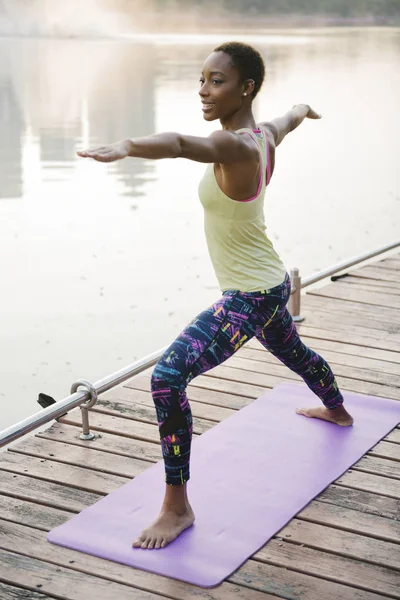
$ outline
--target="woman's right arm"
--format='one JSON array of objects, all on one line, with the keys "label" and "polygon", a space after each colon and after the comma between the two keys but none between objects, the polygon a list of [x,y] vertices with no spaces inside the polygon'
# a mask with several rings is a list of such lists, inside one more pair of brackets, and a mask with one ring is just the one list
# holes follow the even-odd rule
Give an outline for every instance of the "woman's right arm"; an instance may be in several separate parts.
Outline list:
[{"label": "woman's right arm", "polygon": [[275,142],[275,146],[278,146],[283,140],[285,136],[299,126],[305,118],[317,119],[321,118],[321,115],[316,113],[309,105],[303,104],[295,105],[295,106],[283,116],[276,118],[269,122],[260,123],[261,125],[270,130],[274,137]]},{"label": "woman's right arm", "polygon": [[218,130],[205,137],[190,136],[177,133],[162,133],[140,138],[123,140],[114,144],[93,149],[78,151],[78,155],[85,158],[92,158],[101,162],[110,162],[128,157],[138,157],[147,159],[184,158],[199,162],[229,164],[258,160],[259,151],[257,146],[249,136],[239,135],[232,131]]}]

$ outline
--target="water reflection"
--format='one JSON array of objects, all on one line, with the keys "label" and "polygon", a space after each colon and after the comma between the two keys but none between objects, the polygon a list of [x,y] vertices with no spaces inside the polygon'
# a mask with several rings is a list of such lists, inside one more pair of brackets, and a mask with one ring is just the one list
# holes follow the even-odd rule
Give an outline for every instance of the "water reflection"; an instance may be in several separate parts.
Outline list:
[{"label": "water reflection", "polygon": [[[0,148],[1,169],[0,198],[18,197],[23,194],[23,168],[38,171],[42,182],[67,179],[76,165],[76,145],[93,145],[110,142],[128,136],[144,136],[154,132],[155,115],[154,100],[155,83],[154,46],[145,45],[90,43],[60,40],[27,40],[2,41],[1,48],[0,80],[2,101],[0,122],[2,138],[9,142]],[[138,189],[142,183],[140,176],[146,174],[151,180],[152,164],[141,160],[116,163],[110,170],[122,184],[126,195],[140,195]],[[29,154],[29,165],[23,165],[24,145],[38,145],[39,152],[36,157]]]}]

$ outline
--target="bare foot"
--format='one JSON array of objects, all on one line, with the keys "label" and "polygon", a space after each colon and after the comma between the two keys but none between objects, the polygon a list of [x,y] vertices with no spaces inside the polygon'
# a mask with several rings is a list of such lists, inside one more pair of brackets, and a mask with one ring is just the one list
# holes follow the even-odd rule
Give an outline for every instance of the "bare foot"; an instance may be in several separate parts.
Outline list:
[{"label": "bare foot", "polygon": [[189,502],[183,511],[163,508],[159,516],[149,528],[145,529],[133,544],[133,547],[145,549],[162,548],[166,546],[179,536],[183,531],[191,526],[194,522],[195,516]]},{"label": "bare foot", "polygon": [[343,406],[335,409],[330,410],[325,407],[316,407],[305,409],[297,409],[295,413],[311,418],[315,418],[325,420],[337,424],[341,426],[349,426],[353,425],[354,420],[353,419]]}]

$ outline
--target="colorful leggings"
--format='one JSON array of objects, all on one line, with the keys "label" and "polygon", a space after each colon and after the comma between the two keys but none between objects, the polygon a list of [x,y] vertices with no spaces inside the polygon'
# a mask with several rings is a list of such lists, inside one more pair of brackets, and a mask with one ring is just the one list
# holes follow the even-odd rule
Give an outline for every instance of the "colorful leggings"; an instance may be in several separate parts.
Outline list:
[{"label": "colorful leggings", "polygon": [[189,480],[189,464],[192,433],[192,414],[185,390],[190,381],[195,377],[222,363],[236,352],[240,347],[254,336],[273,354],[292,370],[303,378],[308,387],[319,397],[328,409],[338,408],[344,402],[331,369],[324,359],[302,343],[286,306],[290,293],[290,280],[288,274],[281,285],[262,292],[245,293],[233,290],[224,292],[222,298],[194,319],[165,352],[155,367],[151,381],[152,394],[156,409],[166,474],[166,483],[172,485],[181,485]]}]

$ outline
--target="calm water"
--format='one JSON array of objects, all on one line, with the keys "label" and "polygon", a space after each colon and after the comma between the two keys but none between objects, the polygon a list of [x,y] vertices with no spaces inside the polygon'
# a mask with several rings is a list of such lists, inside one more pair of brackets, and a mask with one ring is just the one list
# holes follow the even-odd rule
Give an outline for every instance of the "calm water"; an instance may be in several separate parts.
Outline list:
[{"label": "calm water", "polygon": [[[180,160],[149,161],[129,159],[109,166],[76,158],[76,148],[169,130],[207,136],[218,125],[204,123],[197,92],[203,60],[217,43],[227,38],[223,35],[201,36],[139,36],[119,41],[0,39],[0,268],[1,402],[0,429],[40,409],[35,400],[41,391],[60,399],[69,394],[71,384],[80,377],[96,381],[169,342],[195,314],[218,297],[219,292],[206,249],[196,186],[205,166]],[[266,197],[267,230],[288,267],[299,266],[303,275],[400,238],[400,188],[398,138],[395,131],[400,103],[400,29],[339,29],[229,35],[257,45],[267,62],[268,79],[254,106],[257,120],[267,120],[283,114],[296,103],[307,102],[324,115],[321,121],[307,121],[278,148],[275,174]]]}]

